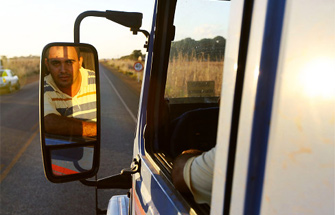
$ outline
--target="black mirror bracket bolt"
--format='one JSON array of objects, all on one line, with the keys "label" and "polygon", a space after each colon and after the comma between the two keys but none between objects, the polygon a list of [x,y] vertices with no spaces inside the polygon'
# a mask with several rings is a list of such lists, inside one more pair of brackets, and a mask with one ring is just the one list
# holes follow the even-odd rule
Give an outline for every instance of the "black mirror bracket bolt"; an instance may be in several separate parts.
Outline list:
[{"label": "black mirror bracket bolt", "polygon": [[[121,170],[120,174],[115,175],[107,177],[93,181],[87,180],[80,180],[81,183],[87,186],[91,186],[95,187],[96,193],[96,215],[101,214],[106,214],[107,210],[105,209],[103,210],[98,207],[98,192],[97,194],[98,189],[131,189],[132,185],[132,180],[131,175],[140,172],[140,158],[138,154],[133,160],[131,164],[130,168]],[[130,193],[128,190],[127,195],[129,198]]]},{"label": "black mirror bracket bolt", "polygon": [[121,170],[121,173],[119,174],[124,175],[124,174],[127,175],[131,175],[139,172],[140,170],[140,158],[138,154],[133,160],[129,169],[125,169]]},{"label": "black mirror bracket bolt", "polygon": [[144,34],[147,39],[145,42],[144,47],[146,50],[147,52],[148,50],[149,45],[147,44],[149,44],[149,40],[150,38],[149,37],[150,35],[148,31],[139,29],[138,31]]},{"label": "black mirror bracket bolt", "polygon": [[98,189],[130,189],[132,186],[131,175],[139,172],[140,170],[140,160],[139,156],[136,156],[131,164],[130,168],[124,169],[118,174],[99,179],[95,181],[87,180],[80,180],[81,183],[87,186],[93,186],[97,188]]}]

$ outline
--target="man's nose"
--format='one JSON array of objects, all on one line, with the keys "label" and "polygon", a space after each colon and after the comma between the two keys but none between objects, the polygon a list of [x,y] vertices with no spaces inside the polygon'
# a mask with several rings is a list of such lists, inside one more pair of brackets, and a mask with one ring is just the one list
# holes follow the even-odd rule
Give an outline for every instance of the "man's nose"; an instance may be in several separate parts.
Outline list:
[{"label": "man's nose", "polygon": [[66,68],[66,66],[64,62],[62,62],[60,68],[61,72],[65,72]]}]

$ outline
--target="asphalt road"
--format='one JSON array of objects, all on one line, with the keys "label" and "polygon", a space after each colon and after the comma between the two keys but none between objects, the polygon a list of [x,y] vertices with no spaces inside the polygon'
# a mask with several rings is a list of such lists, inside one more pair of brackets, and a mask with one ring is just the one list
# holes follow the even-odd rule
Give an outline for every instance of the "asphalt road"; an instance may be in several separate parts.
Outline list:
[{"label": "asphalt road", "polygon": [[[39,115],[38,100],[38,82],[34,82],[13,93],[0,95],[0,118],[1,166],[0,214],[46,214],[50,215],[69,214],[95,214],[95,188],[87,187],[78,182],[72,182],[61,184],[54,184],[48,181],[44,175],[40,148],[38,119]],[[102,138],[100,168],[98,174],[99,178],[119,173],[121,169],[129,167],[131,161],[139,97],[138,84],[134,81],[124,81],[114,74],[100,65],[101,101],[101,124],[102,129],[101,134]],[[99,208],[106,208],[110,197],[116,194],[125,194],[127,190],[99,190]]]}]

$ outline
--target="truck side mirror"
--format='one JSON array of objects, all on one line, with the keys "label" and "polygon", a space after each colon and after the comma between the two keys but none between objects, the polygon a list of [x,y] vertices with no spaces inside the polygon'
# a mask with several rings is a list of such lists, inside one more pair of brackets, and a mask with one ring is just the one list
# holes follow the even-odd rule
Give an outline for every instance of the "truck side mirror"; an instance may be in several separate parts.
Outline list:
[{"label": "truck side mirror", "polygon": [[97,51],[94,47],[88,44],[72,43],[50,43],[44,47],[41,58],[40,83],[40,136],[44,167],[45,174],[48,180],[55,183],[73,181],[88,178],[96,175],[99,167],[100,147],[100,112],[99,71]]}]

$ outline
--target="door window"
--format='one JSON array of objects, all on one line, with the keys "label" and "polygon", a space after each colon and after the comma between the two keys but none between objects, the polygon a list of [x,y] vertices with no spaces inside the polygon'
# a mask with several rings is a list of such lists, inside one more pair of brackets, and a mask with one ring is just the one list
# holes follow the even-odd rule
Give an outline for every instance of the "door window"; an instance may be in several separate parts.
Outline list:
[{"label": "door window", "polygon": [[165,97],[171,101],[175,98],[188,98],[187,102],[205,101],[198,98],[208,98],[219,97],[221,90],[222,77],[223,73],[224,56],[227,34],[230,2],[222,1],[196,0],[192,1],[182,0],[177,2],[174,23],[176,29],[175,38],[171,45],[166,87],[165,90]]},{"label": "door window", "polygon": [[205,151],[209,150],[215,146],[218,121],[219,107],[219,99],[221,92],[225,49],[227,40],[228,22],[230,7],[230,2],[226,1],[206,0],[179,0],[177,2],[174,20],[175,31],[175,35],[174,39],[171,43],[164,96],[164,104],[158,111],[163,116],[159,121],[156,132],[158,139],[154,144],[154,152],[159,158],[160,163],[164,166],[166,171],[170,172],[174,158],[184,151],[191,148]]},{"label": "door window", "polygon": [[164,98],[166,102],[167,116],[169,123],[166,136],[165,140],[159,144],[165,145],[165,156],[173,159],[183,151],[192,148],[207,151],[215,146],[218,121],[219,105],[219,99],[221,92],[224,62],[224,54],[227,40],[228,22],[230,7],[230,2],[226,1],[192,0],[194,1],[183,0],[177,1],[174,21],[175,31],[175,37],[171,44]]},{"label": "door window", "polygon": [[[230,6],[230,1],[208,0],[177,0],[173,24],[175,28],[174,39],[171,43],[167,69],[158,72],[162,67],[152,71],[152,79],[153,86],[150,91],[152,95],[149,104],[152,108],[148,112],[148,130],[145,148],[151,154],[165,176],[169,176],[173,167],[173,160],[186,149],[198,149],[204,151],[208,151],[216,145],[216,140],[219,110],[219,104],[223,74],[225,49],[227,40]],[[196,206],[192,198],[188,198],[189,203],[202,212],[203,206]],[[165,66],[161,61],[154,61],[153,67],[160,63]],[[165,86],[159,85],[165,81]],[[160,90],[164,87],[164,93]],[[171,28],[170,23],[167,29]],[[204,211],[208,211],[206,207]],[[158,35],[159,40],[161,35]]]}]

